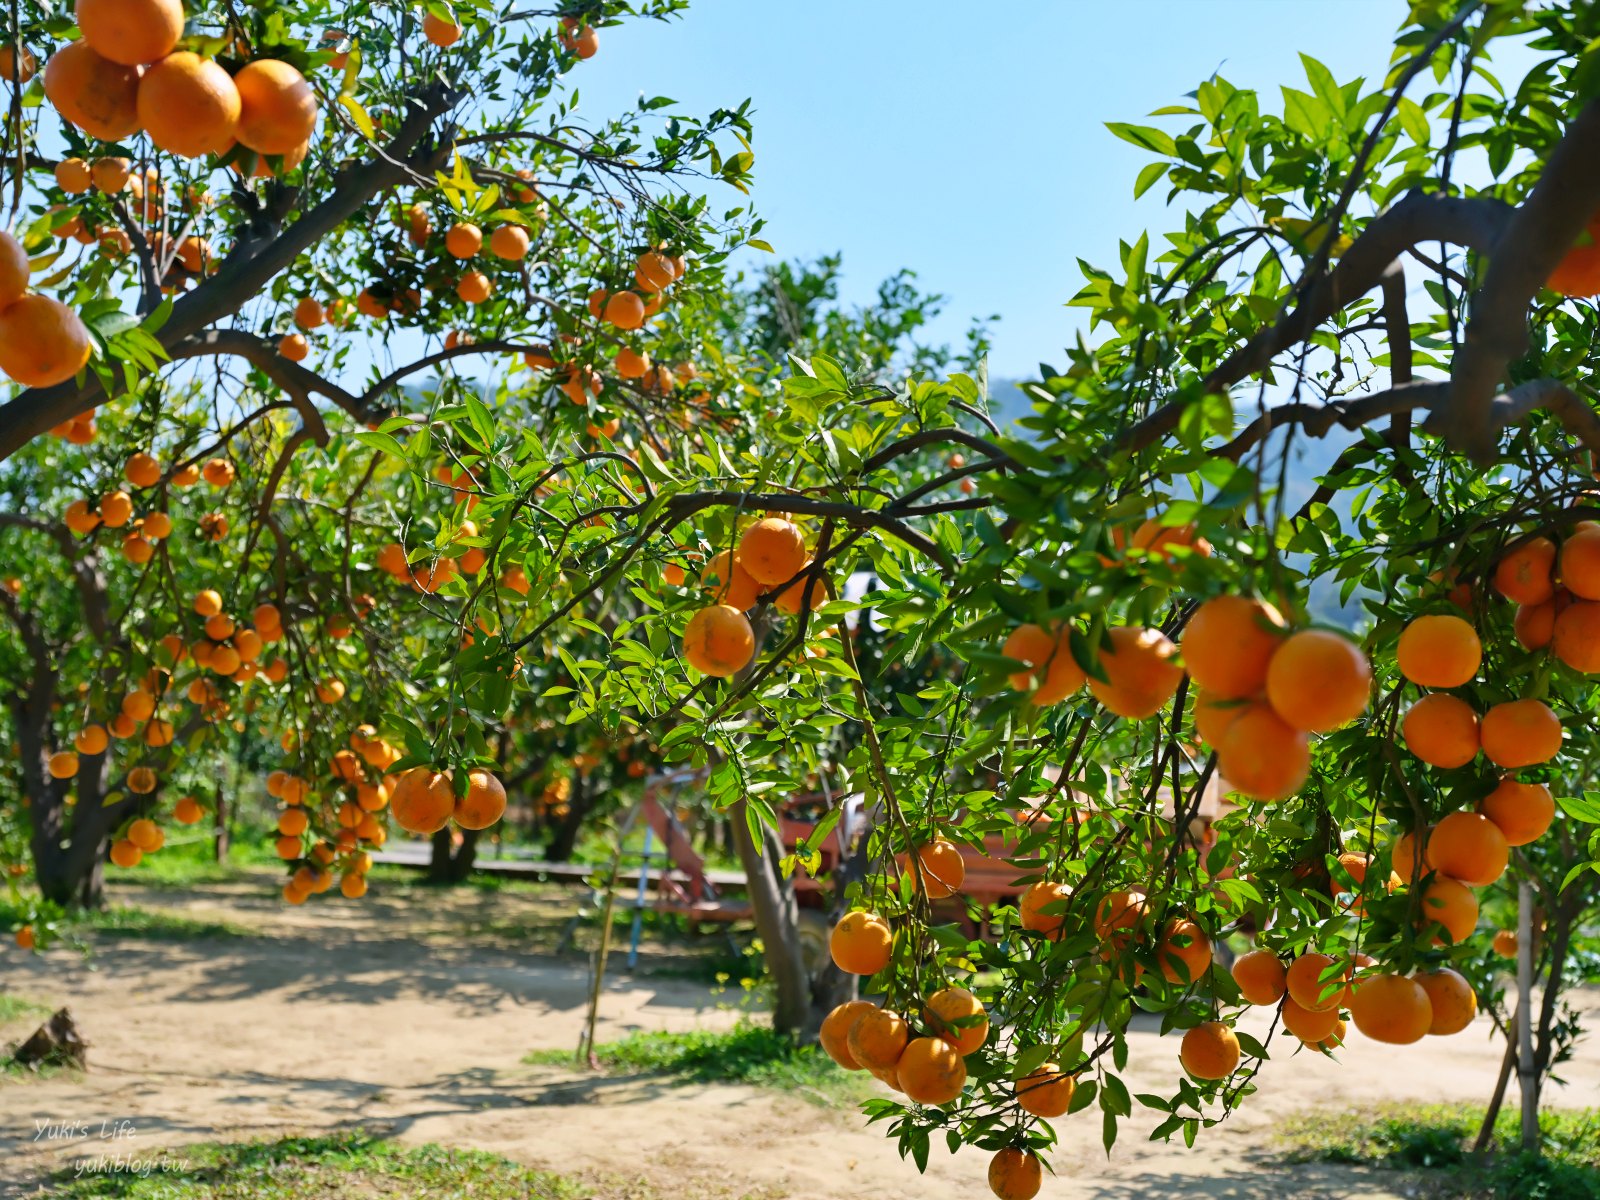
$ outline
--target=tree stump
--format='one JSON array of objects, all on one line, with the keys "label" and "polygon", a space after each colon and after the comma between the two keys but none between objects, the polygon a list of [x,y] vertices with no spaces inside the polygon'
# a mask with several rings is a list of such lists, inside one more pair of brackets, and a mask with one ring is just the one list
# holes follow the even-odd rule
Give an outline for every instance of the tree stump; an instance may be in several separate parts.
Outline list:
[{"label": "tree stump", "polygon": [[67,1008],[62,1008],[56,1012],[13,1052],[12,1062],[36,1071],[43,1066],[65,1066],[87,1071],[86,1051],[89,1045],[79,1032]]}]

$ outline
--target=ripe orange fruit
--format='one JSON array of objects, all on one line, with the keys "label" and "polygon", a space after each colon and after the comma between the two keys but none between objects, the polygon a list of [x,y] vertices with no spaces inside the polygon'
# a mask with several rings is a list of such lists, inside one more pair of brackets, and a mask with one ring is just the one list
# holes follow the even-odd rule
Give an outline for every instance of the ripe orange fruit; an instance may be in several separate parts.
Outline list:
[{"label": "ripe orange fruit", "polygon": [[591,26],[585,23],[579,30],[562,35],[562,44],[580,59],[586,60],[594,56],[598,49],[598,32]]},{"label": "ripe orange fruit", "polygon": [[930,841],[919,846],[914,850],[921,871],[909,869],[915,884],[931,899],[943,899],[956,893],[964,883],[965,865],[959,849],[952,843],[939,836]]},{"label": "ripe orange fruit", "polygon": [[1595,217],[1573,247],[1566,252],[1547,280],[1547,286],[1568,296],[1587,297],[1600,294],[1600,217]]},{"label": "ripe orange fruit", "polygon": [[95,160],[91,168],[91,178],[96,189],[107,195],[116,195],[122,193],[129,186],[132,164],[130,160],[122,157],[106,156]]},{"label": "ripe orange fruit", "polygon": [[1425,832],[1420,849],[1413,832],[1404,832],[1397,837],[1391,846],[1391,869],[1401,883],[1407,884],[1427,873],[1425,849],[1427,840]]},{"label": "ripe orange fruit", "polygon": [[0,48],[0,79],[15,83],[27,83],[37,71],[37,61],[32,52],[25,47],[22,49],[20,71],[18,68],[17,59],[12,45],[8,44]]},{"label": "ripe orange fruit", "polygon": [[508,224],[497,227],[491,236],[489,244],[490,252],[497,257],[507,261],[520,261],[528,254],[531,243],[527,230],[520,225]]},{"label": "ripe orange fruit", "polygon": [[174,819],[184,825],[192,825],[198,823],[203,817],[204,811],[201,805],[191,797],[181,797],[174,807]]},{"label": "ripe orange fruit", "polygon": [[761,591],[760,586],[744,567],[739,558],[731,551],[723,551],[711,559],[699,579],[710,591],[714,599],[741,612],[754,606]]},{"label": "ripe orange fruit", "polygon": [[1565,664],[1582,673],[1591,674],[1600,673],[1600,602],[1576,600],[1562,608],[1558,604],[1553,612],[1550,643],[1554,654]]},{"label": "ripe orange fruit", "polygon": [[1474,887],[1487,886],[1500,878],[1507,866],[1510,850],[1508,842],[1493,821],[1477,812],[1455,812],[1443,817],[1432,830],[1426,850],[1427,865],[1432,869]]},{"label": "ripe orange fruit", "polygon": [[446,826],[454,812],[455,800],[451,779],[448,775],[425,767],[418,767],[407,771],[395,783],[390,802],[396,824],[408,832],[421,835],[430,835]]},{"label": "ripe orange fruit", "polygon": [[1495,588],[1506,598],[1518,604],[1533,605],[1544,603],[1552,598],[1555,588],[1553,576],[1557,553],[1555,544],[1543,536],[1530,539],[1509,553],[1497,563],[1493,579]]},{"label": "ripe orange fruit", "polygon": [[1268,668],[1267,697],[1273,708],[1291,726],[1309,732],[1329,732],[1357,718],[1367,707],[1371,685],[1371,667],[1361,650],[1342,635],[1319,630],[1305,630],[1289,636],[1274,654]]},{"label": "ripe orange fruit", "polygon": [[908,1025],[899,1015],[887,1010],[874,1007],[860,1016],[847,1032],[846,1043],[851,1057],[864,1066],[884,1070],[894,1067],[907,1046],[909,1036]]},{"label": "ripe orange fruit", "polygon": [[145,767],[136,767],[129,771],[126,778],[128,789],[136,794],[145,795],[154,791],[158,781],[156,774],[152,769]]},{"label": "ripe orange fruit", "polygon": [[154,486],[161,480],[161,468],[159,462],[149,453],[139,452],[130,456],[124,466],[123,477],[137,488],[146,488]]},{"label": "ripe orange fruit", "polygon": [[1401,633],[1396,650],[1397,665],[1404,676],[1412,682],[1425,687],[1446,688],[1456,687],[1471,681],[1477,673],[1482,657],[1482,645],[1474,628],[1460,617],[1451,615],[1428,615],[1415,618]]},{"label": "ripe orange fruit", "polygon": [[1394,974],[1381,974],[1360,980],[1354,989],[1349,1005],[1356,1027],[1372,1040],[1389,1044],[1409,1044],[1419,1040],[1428,1033],[1432,1022],[1431,1004],[1427,991],[1413,979]]},{"label": "ripe orange fruit", "polygon": [[232,78],[216,61],[185,51],[170,54],[144,71],[137,93],[137,117],[156,146],[171,153],[190,158],[225,153],[234,143],[241,111],[241,98]]},{"label": "ripe orange fruit", "polygon": [[1283,720],[1269,704],[1251,703],[1237,710],[1227,724],[1218,744],[1218,772],[1235,792],[1254,799],[1271,800],[1287,798],[1299,790],[1308,778],[1311,758],[1308,736]]},{"label": "ripe orange fruit", "polygon": [[1270,658],[1288,632],[1281,614],[1271,605],[1251,597],[1230,595],[1209,600],[1195,610],[1184,631],[1181,646],[1184,663],[1194,683],[1211,695],[1225,699],[1238,699],[1256,694],[1264,687]]},{"label": "ripe orange fruit", "polygon": [[287,837],[297,837],[304,834],[309,824],[309,817],[303,808],[293,807],[280,812],[277,823],[277,829],[280,835]]},{"label": "ripe orange fruit", "polygon": [[622,330],[636,330],[643,324],[646,318],[645,303],[635,292],[623,290],[610,295],[605,304],[603,315],[604,320]]},{"label": "ripe orange fruit", "polygon": [[434,45],[440,48],[447,48],[455,43],[461,37],[461,29],[455,22],[442,19],[429,10],[424,16],[422,27],[425,38]]},{"label": "ripe orange fruit", "polygon": [[1476,1014],[1477,1008],[1475,991],[1463,976],[1448,967],[1419,973],[1412,977],[1426,994],[1430,1003],[1431,1021],[1427,1032],[1434,1035],[1451,1035],[1461,1031],[1471,1024]]},{"label": "ripe orange fruit", "polygon": [[348,872],[341,877],[340,886],[341,894],[347,898],[359,898],[366,893],[368,886],[365,877],[358,873]]},{"label": "ripe orange fruit", "polygon": [[0,232],[0,309],[9,306],[22,298],[26,292],[31,268],[26,250],[18,240],[9,233]]},{"label": "ripe orange fruit", "polygon": [[1507,777],[1477,804],[1477,810],[1497,826],[1509,846],[1519,846],[1531,843],[1547,831],[1554,819],[1555,804],[1548,786],[1536,783],[1522,783]]},{"label": "ripe orange fruit", "polygon": [[105,525],[112,528],[124,527],[132,517],[132,505],[131,498],[125,491],[117,490],[102,497],[100,505],[100,516]]},{"label": "ripe orange fruit", "polygon": [[51,755],[47,763],[47,771],[53,779],[70,779],[77,775],[79,767],[78,755],[70,751],[61,751]]},{"label": "ripe orange fruit", "polygon": [[194,611],[200,616],[208,618],[220,614],[222,610],[222,599],[219,593],[212,589],[206,589],[196,594],[193,604]]},{"label": "ripe orange fruit", "polygon": [[237,476],[233,463],[226,459],[220,458],[214,458],[207,461],[202,469],[202,475],[207,484],[214,488],[219,489],[229,486]]},{"label": "ripe orange fruit", "polygon": [[54,174],[59,186],[69,195],[81,194],[88,191],[92,185],[93,176],[89,166],[82,158],[70,157],[59,162],[54,170]]},{"label": "ripe orange fruit", "polygon": [[1195,733],[1203,740],[1214,748],[1219,746],[1232,722],[1252,706],[1250,702],[1224,699],[1213,696],[1201,689],[1195,689],[1192,719]]},{"label": "ripe orange fruit", "polygon": [[989,1164],[987,1176],[991,1190],[999,1200],[1031,1200],[1039,1192],[1042,1182],[1042,1167],[1038,1156],[1029,1150],[1012,1147],[1004,1147],[995,1153]]},{"label": "ripe orange fruit", "polygon": [[830,952],[833,960],[840,970],[852,974],[866,976],[874,975],[888,965],[892,955],[893,933],[887,923],[874,912],[853,911],[844,915],[836,924],[830,934]]},{"label": "ripe orange fruit", "polygon": [[651,250],[640,256],[637,261],[634,276],[641,289],[647,292],[659,292],[671,285],[675,277],[670,261],[664,254]]},{"label": "ripe orange fruit", "polygon": [[13,380],[27,387],[47,387],[71,379],[88,365],[91,349],[88,332],[75,311],[54,298],[31,293],[22,297],[0,311],[0,369]]},{"label": "ripe orange fruit", "polygon": [[481,229],[473,223],[462,222],[454,225],[447,231],[445,239],[447,251],[454,257],[460,259],[470,259],[481,250],[483,242]]},{"label": "ripe orange fruit", "polygon": [[257,59],[244,66],[233,79],[242,102],[237,131],[238,142],[262,155],[291,155],[310,139],[316,124],[318,106],[314,91],[298,70],[288,63],[273,59]]},{"label": "ripe orange fruit", "polygon": [[456,286],[456,294],[463,302],[471,304],[482,303],[489,298],[493,290],[492,281],[481,271],[471,270],[463,274]]},{"label": "ripe orange fruit", "polygon": [[856,1020],[876,1006],[867,1001],[857,1000],[837,1005],[824,1019],[819,1030],[819,1041],[825,1051],[838,1065],[847,1070],[863,1070],[863,1066],[850,1055],[847,1043],[849,1030]]},{"label": "ripe orange fruit", "polygon": [[466,795],[455,802],[454,819],[461,828],[479,830],[487,828],[502,818],[506,807],[507,799],[504,787],[495,775],[483,769],[472,769],[468,775],[468,787]]},{"label": "ripe orange fruit", "polygon": [[104,726],[97,724],[88,724],[74,738],[75,749],[81,754],[91,756],[103,752],[108,744],[108,736]]},{"label": "ripe orange fruit", "polygon": [[1506,930],[1499,930],[1494,935],[1492,942],[1493,951],[1503,957],[1510,959],[1515,959],[1519,951],[1518,935],[1514,931]]},{"label": "ripe orange fruit", "polygon": [[896,1074],[901,1087],[909,1099],[924,1105],[943,1105],[960,1097],[968,1074],[961,1055],[956,1048],[941,1038],[920,1037],[911,1040],[896,1063]]},{"label": "ripe orange fruit", "polygon": [[1228,1078],[1237,1067],[1240,1057],[1239,1043],[1233,1030],[1222,1021],[1210,1021],[1190,1029],[1184,1034],[1180,1047],[1180,1060],[1187,1071],[1197,1078],[1205,1080],[1219,1080]]},{"label": "ripe orange fruit", "polygon": [[285,358],[293,362],[302,362],[309,356],[309,343],[302,333],[289,333],[281,339],[277,351]]},{"label": "ripe orange fruit", "polygon": [[1146,897],[1145,892],[1135,889],[1110,892],[1101,901],[1096,910],[1094,921],[1095,932],[1101,939],[1107,939],[1120,930],[1131,929],[1141,923],[1145,915]]},{"label": "ripe orange fruit", "polygon": [[1550,601],[1533,605],[1519,605],[1514,616],[1513,631],[1517,641],[1527,650],[1539,650],[1549,645],[1552,641],[1556,612],[1556,604],[1554,596]]},{"label": "ripe orange fruit", "polygon": [[132,66],[157,62],[170,54],[183,34],[184,16],[181,0],[76,0],[75,17],[84,39],[100,54],[111,61]]},{"label": "ripe orange fruit", "polygon": [[138,131],[137,93],[140,74],[137,67],[118,63],[101,56],[87,41],[81,40],[59,49],[47,63],[44,78],[46,95],[64,119],[101,141],[119,141]]},{"label": "ripe orange fruit", "polygon": [[[829,581],[826,572],[813,581],[809,574],[810,560],[801,568],[809,572],[778,593],[772,602],[779,610],[792,615],[799,615],[803,606],[810,611],[815,611],[829,600]],[[808,588],[810,593],[807,599]]]},{"label": "ripe orange fruit", "polygon": [[754,655],[754,634],[749,622],[740,610],[725,604],[717,604],[701,609],[690,619],[683,636],[683,653],[690,666],[707,675],[725,678],[736,674],[749,664]]},{"label": "ripe orange fruit", "polygon": [[[1078,690],[1088,677],[1072,656],[1068,630],[1064,626],[1054,635],[1036,624],[1026,623],[1013,630],[1002,647],[1004,656],[1029,664],[1035,670],[1013,673],[1008,678],[1015,690],[1031,692],[1029,699],[1034,706],[1043,707],[1057,703]],[[1041,677],[1039,667],[1045,668]]]},{"label": "ripe orange fruit", "polygon": [[1562,585],[1573,594],[1587,600],[1600,600],[1600,526],[1589,525],[1576,530],[1562,544],[1559,556],[1559,571]]},{"label": "ripe orange fruit", "polygon": [[143,858],[143,852],[131,842],[124,839],[120,839],[112,843],[109,855],[111,862],[118,867],[129,868],[137,866]]},{"label": "ripe orange fruit", "polygon": [[1330,1036],[1340,1022],[1339,1009],[1335,1007],[1322,1010],[1310,1010],[1299,1004],[1291,997],[1285,997],[1282,1004],[1281,1018],[1284,1029],[1306,1044],[1315,1044]]},{"label": "ripe orange fruit", "polygon": [[1047,1119],[1057,1118],[1067,1113],[1076,1089],[1075,1077],[1061,1071],[1057,1063],[1048,1062],[1014,1083],[1018,1106],[1030,1114]]},{"label": "ripe orange fruit", "polygon": [[[1046,880],[1041,880],[1031,885],[1023,892],[1018,901],[1019,923],[1023,929],[1041,933],[1050,938],[1059,938],[1066,919],[1066,904],[1071,898],[1072,890],[1067,884]],[[1048,907],[1056,911],[1045,912]]]},{"label": "ripe orange fruit", "polygon": [[625,346],[617,354],[614,360],[614,365],[617,375],[624,379],[640,379],[650,370],[651,362],[649,355]]},{"label": "ripe orange fruit", "polygon": [[1156,951],[1161,974],[1172,984],[1186,984],[1196,981],[1210,968],[1213,956],[1209,939],[1199,925],[1187,919],[1172,919],[1167,922]]},{"label": "ripe orange fruit", "polygon": [[1529,698],[1494,705],[1484,715],[1480,726],[1484,753],[1491,761],[1504,768],[1515,769],[1541,764],[1555,757],[1562,747],[1562,730],[1559,720],[1551,709],[1541,701]]},{"label": "ripe orange fruit", "polygon": [[296,326],[302,330],[309,331],[321,326],[327,322],[327,312],[323,305],[313,297],[303,296],[296,302],[293,318]]},{"label": "ripe orange fruit", "polygon": [[784,517],[767,516],[746,529],[740,540],[737,553],[738,561],[756,582],[770,588],[789,581],[804,567],[807,557],[804,536],[798,526]]},{"label": "ripe orange fruit", "polygon": [[1350,975],[1348,967],[1343,975],[1330,977],[1325,982],[1323,977],[1335,964],[1336,960],[1330,956],[1315,952],[1305,952],[1291,962],[1286,971],[1285,981],[1288,994],[1298,1005],[1311,1012],[1335,1010],[1343,1006],[1349,995],[1348,984],[1341,984],[1340,979],[1348,981]]},{"label": "ripe orange fruit", "polygon": [[990,1025],[984,1007],[968,989],[960,987],[947,987],[930,996],[923,1012],[923,1020],[938,1037],[953,1047],[960,1056],[969,1055],[981,1047],[987,1039]]},{"label": "ripe orange fruit", "polygon": [[1407,749],[1425,762],[1441,768],[1459,767],[1474,760],[1480,748],[1480,722],[1477,714],[1465,701],[1444,693],[1434,693],[1420,698],[1406,713],[1400,726]]},{"label": "ripe orange fruit", "polygon": [[1459,881],[1435,874],[1422,892],[1419,923],[1423,928],[1436,921],[1449,937],[1435,935],[1434,944],[1461,943],[1470,938],[1476,927],[1479,911],[1478,901],[1471,889]]},{"label": "ripe orange fruit", "polygon": [[1177,647],[1158,630],[1135,627],[1114,627],[1107,631],[1107,643],[1098,648],[1098,663],[1107,681],[1089,677],[1089,690],[1103,706],[1117,715],[1131,719],[1141,719],[1154,715],[1172,698],[1183,678],[1183,669],[1176,663]]},{"label": "ripe orange fruit", "polygon": [[1268,1005],[1276,1003],[1285,996],[1287,990],[1286,969],[1275,953],[1265,949],[1253,949],[1235,959],[1231,973],[1245,1001],[1253,1005]]}]

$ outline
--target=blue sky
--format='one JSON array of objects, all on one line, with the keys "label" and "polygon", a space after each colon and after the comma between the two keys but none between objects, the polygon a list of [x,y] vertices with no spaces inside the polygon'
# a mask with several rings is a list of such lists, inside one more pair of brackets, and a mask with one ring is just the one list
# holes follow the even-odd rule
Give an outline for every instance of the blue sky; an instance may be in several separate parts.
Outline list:
[{"label": "blue sky", "polygon": [[1063,306],[1081,284],[1076,261],[1114,262],[1118,239],[1164,227],[1159,187],[1135,205],[1132,181],[1149,156],[1105,131],[1106,120],[1138,120],[1218,71],[1236,85],[1265,89],[1274,108],[1279,84],[1305,85],[1297,51],[1315,54],[1340,78],[1382,76],[1406,5],[1399,0],[1063,0],[1010,7],[992,23],[978,19],[979,6],[938,0],[695,0],[685,17],[671,23],[635,22],[603,32],[600,54],[573,73],[583,112],[600,119],[643,94],[671,96],[692,112],[754,100],[757,209],[770,221],[765,236],[781,257],[844,253],[846,301],[868,300],[878,280],[905,265],[917,271],[922,286],[950,297],[935,336],[958,342],[970,316],[999,313],[991,371],[1000,378],[1032,374],[1040,361],[1060,361],[1079,318]]}]

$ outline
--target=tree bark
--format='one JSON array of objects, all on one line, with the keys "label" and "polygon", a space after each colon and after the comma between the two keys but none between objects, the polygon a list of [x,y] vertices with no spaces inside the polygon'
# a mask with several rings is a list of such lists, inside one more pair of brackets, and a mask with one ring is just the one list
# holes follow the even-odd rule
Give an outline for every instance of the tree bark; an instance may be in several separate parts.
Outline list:
[{"label": "tree bark", "polygon": [[572,785],[568,800],[568,812],[561,821],[546,848],[546,860],[553,862],[566,862],[570,860],[584,822],[593,809],[597,796],[587,776],[582,772],[575,769],[572,778]]},{"label": "tree bark", "polygon": [[1538,1071],[1533,1052],[1533,1030],[1531,1010],[1531,991],[1534,972],[1533,955],[1534,935],[1532,911],[1533,902],[1531,885],[1525,880],[1518,885],[1518,995],[1516,1013],[1516,1029],[1518,1041],[1517,1070],[1521,1100],[1521,1147],[1526,1152],[1537,1153],[1539,1145],[1538,1114]]},{"label": "tree bark", "polygon": [[812,1004],[811,989],[801,952],[798,910],[791,881],[781,876],[778,865],[783,852],[774,832],[762,825],[759,846],[751,833],[746,800],[741,799],[729,808],[729,825],[745,874],[757,930],[763,941],[766,964],[775,989],[773,1029],[798,1040],[806,1038]]},{"label": "tree bark", "polygon": [[463,830],[461,846],[454,847],[452,829],[448,826],[432,836],[432,854],[427,875],[429,882],[445,884],[455,884],[463,882],[470,876],[476,855],[476,848],[481,830]]}]

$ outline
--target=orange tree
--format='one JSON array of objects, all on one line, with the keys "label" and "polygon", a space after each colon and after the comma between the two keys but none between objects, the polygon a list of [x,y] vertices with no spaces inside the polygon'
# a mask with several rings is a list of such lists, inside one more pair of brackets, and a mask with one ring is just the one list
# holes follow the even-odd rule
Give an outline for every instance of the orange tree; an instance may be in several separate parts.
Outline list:
[{"label": "orange tree", "polygon": [[[1523,904],[1518,973],[1548,980],[1540,1014],[1521,1004],[1515,1058],[1528,1106],[1564,1043],[1553,1005],[1596,886],[1596,809],[1586,793],[1600,630],[1590,459],[1600,428],[1586,391],[1600,270],[1591,224],[1600,205],[1600,71],[1584,9],[1430,0],[1412,7],[1384,80],[1340,83],[1313,59],[1278,113],[1217,77],[1148,126],[1111,127],[1154,155],[1135,190],[1166,184],[1184,219],[1160,244],[1137,238],[1077,296],[1093,332],[1029,387],[1034,414],[1007,430],[988,412],[984,372],[904,379],[820,354],[797,362],[777,391],[752,380],[745,347],[711,341],[672,303],[680,247],[705,271],[744,230],[710,232],[697,202],[656,191],[628,253],[599,254],[604,203],[581,209],[567,258],[583,286],[515,308],[556,314],[538,346],[493,336],[395,253],[362,260],[378,211],[320,268],[365,286],[361,312],[462,330],[450,354],[518,347],[591,413],[536,407],[559,428],[595,423],[597,444],[576,447],[527,421],[529,393],[511,372],[487,388],[446,378],[418,412],[361,400],[350,442],[381,453],[396,549],[354,519],[435,633],[402,626],[395,680],[383,700],[302,730],[279,779],[291,901],[358,872],[365,811],[420,833],[494,813],[486,732],[542,653],[563,658],[565,720],[653,733],[664,760],[706,770],[711,795],[773,859],[775,802],[824,770],[836,795],[864,792],[876,817],[864,850],[871,864],[832,938],[835,963],[881,998],[822,1011],[802,972],[777,964],[778,1019],[902,1094],[868,1104],[920,1166],[936,1139],[983,1148],[1002,1198],[1035,1194],[1057,1120],[1097,1107],[1108,1146],[1136,1103],[1155,1112],[1157,1136],[1194,1138],[1248,1097],[1264,1055],[1335,1051],[1348,1031],[1398,1045],[1462,1030],[1493,986],[1479,903],[1537,876],[1548,937]],[[364,187],[406,153],[427,154],[443,204],[476,212],[502,200],[458,133],[452,158],[423,84],[415,103],[351,98],[392,150],[357,173]],[[963,857],[995,837],[1030,886],[991,942],[962,933]],[[1173,1035],[1170,1086],[1134,1098],[1123,1078],[1139,1009]],[[270,184],[246,224],[291,239],[279,313],[314,289],[291,271],[315,208],[277,230],[286,195]],[[309,381],[265,354],[249,360],[266,392],[342,407],[327,374]],[[183,353],[180,305],[157,319],[106,322],[107,358],[137,332]],[[1542,64],[1506,93],[1488,65],[1504,38],[1528,44]],[[71,404],[34,419],[43,391],[17,398],[15,446],[71,415]],[[614,387],[596,401],[591,355],[620,328]],[[749,162],[713,151],[703,126],[677,132],[736,182]],[[216,277],[243,278],[265,267],[248,235]],[[573,171],[626,173],[634,146],[607,164],[564,150]],[[507,289],[460,275],[475,315]],[[1233,934],[1255,943],[1228,970],[1213,954]],[[430,245],[443,218],[396,211]],[[1302,454],[1336,433],[1344,447],[1309,469]],[[932,676],[890,672],[944,654]],[[576,54],[592,48],[577,20],[565,34]],[[876,582],[859,600],[843,584],[862,573]]]},{"label": "orange tree", "polygon": [[[1337,1050],[1348,1029],[1396,1045],[1463,1030],[1495,986],[1479,904],[1537,876],[1548,938],[1525,903],[1516,1062],[1529,1106],[1562,1046],[1554,1011],[1578,918],[1594,906],[1597,812],[1586,794],[1600,634],[1591,456],[1600,428],[1586,390],[1600,280],[1597,63],[1581,13],[1518,3],[1428,3],[1410,12],[1384,80],[1340,83],[1313,59],[1278,113],[1217,77],[1149,125],[1111,127],[1154,155],[1135,190],[1166,184],[1185,218],[1159,245],[1141,236],[1077,296],[1094,333],[1027,388],[1036,406],[1019,428],[1001,429],[988,412],[982,372],[888,381],[822,355],[796,363],[776,404],[735,406],[736,358],[708,362],[692,431],[647,428],[634,476],[496,431],[478,442],[479,509],[495,551],[537,579],[538,612],[464,671],[493,672],[575,623],[604,644],[569,667],[571,719],[657,728],[663,757],[707,770],[711,793],[772,855],[775,802],[819,769],[871,801],[870,870],[832,938],[836,964],[872,981],[881,1003],[845,1002],[818,1021],[821,1042],[844,1066],[869,1069],[904,1097],[868,1103],[921,1166],[935,1137],[992,1152],[991,1183],[1003,1198],[1036,1192],[1056,1118],[1098,1107],[1108,1146],[1137,1103],[1156,1112],[1156,1136],[1192,1139],[1249,1096],[1262,1057]],[[971,941],[959,927],[964,855],[992,836],[1007,840],[1018,874],[1037,876],[995,941]],[[1123,1077],[1136,1010],[1173,1034],[1170,1087],[1134,1099]],[[858,649],[870,629],[891,663],[948,653],[948,668],[912,688],[873,686]],[[1497,39],[1522,38],[1542,60],[1509,94],[1489,72]],[[818,1016],[796,972],[776,970],[779,1024],[800,1030]],[[446,694],[420,698],[427,725],[471,742]],[[427,469],[434,435],[418,426],[392,453],[415,474]],[[623,591],[644,607],[607,626],[594,620]],[[1255,943],[1227,970],[1213,952],[1231,934]],[[1310,468],[1303,456],[1333,434],[1342,447]],[[876,580],[864,599],[842,594],[858,572]],[[1547,983],[1539,1014],[1525,1002],[1538,973]]]},{"label": "orange tree", "polygon": [[[508,675],[416,677],[415,658],[437,642],[445,664],[484,633],[482,604],[468,625],[451,579],[472,578],[504,608],[520,603],[531,585],[518,565],[490,561],[462,454],[500,427],[567,445],[615,432],[618,413],[655,413],[675,381],[629,345],[644,322],[667,328],[684,299],[719,279],[723,257],[759,227],[741,203],[752,160],[743,110],[693,119],[659,98],[595,123],[574,114],[570,78],[598,53],[604,30],[628,17],[669,19],[682,5],[666,0],[496,13],[489,5],[182,3],[86,1],[65,16],[53,5],[18,5],[0,63],[12,100],[3,140],[14,234],[0,238],[0,368],[17,385],[0,405],[0,535],[18,590],[6,592],[0,662],[8,677],[7,831],[25,809],[39,885],[51,903],[97,902],[101,858],[127,863],[160,843],[172,764],[221,750],[223,726],[258,716],[285,754],[268,787],[284,804],[278,848],[293,872],[286,895],[301,900],[342,874],[349,895],[387,828],[385,766],[434,754],[398,717],[384,723],[404,751],[369,726],[433,688],[483,712],[504,708]],[[426,475],[399,473],[386,458],[397,410],[439,434]],[[464,824],[485,818],[497,797],[460,772]],[[700,185],[730,185],[735,206],[713,212]],[[488,386],[456,373],[488,362],[504,373]],[[470,751],[490,765],[482,719]]]}]

